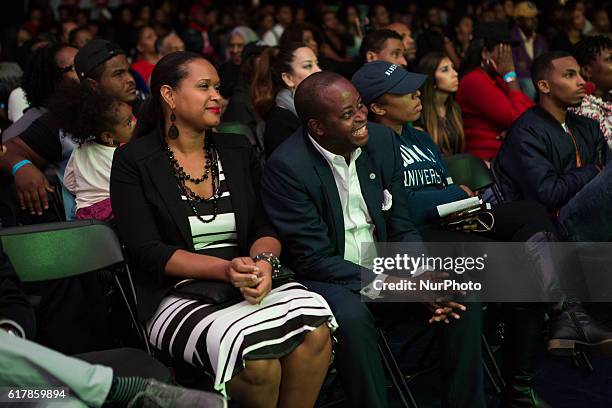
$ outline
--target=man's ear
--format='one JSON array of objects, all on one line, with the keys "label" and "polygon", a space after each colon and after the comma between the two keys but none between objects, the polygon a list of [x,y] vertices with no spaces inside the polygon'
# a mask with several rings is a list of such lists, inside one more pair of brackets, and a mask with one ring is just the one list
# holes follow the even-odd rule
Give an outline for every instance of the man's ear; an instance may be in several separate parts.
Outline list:
[{"label": "man's ear", "polygon": [[366,62],[371,62],[377,60],[377,55],[375,52],[371,51],[367,51],[365,56],[366,58]]},{"label": "man's ear", "polygon": [[309,130],[317,136],[323,136],[325,133],[323,125],[319,120],[315,119],[309,119],[307,123]]},{"label": "man's ear", "polygon": [[100,136],[100,138],[104,143],[111,144],[111,145],[115,143],[114,140],[113,135],[108,131],[104,131]]},{"label": "man's ear", "polygon": [[166,103],[171,110],[174,110],[176,106],[175,101],[175,93],[173,89],[169,86],[167,85],[163,85],[160,89],[160,93],[161,97]]},{"label": "man's ear", "polygon": [[371,112],[378,116],[382,116],[386,115],[387,112],[385,108],[381,105],[375,102],[374,102],[370,104],[369,109]]},{"label": "man's ear", "polygon": [[536,85],[539,92],[546,95],[550,93],[550,86],[547,80],[542,79],[538,81],[537,81]]},{"label": "man's ear", "polygon": [[94,89],[98,89],[99,84],[98,81],[95,80],[90,78],[86,78],[85,81]]}]

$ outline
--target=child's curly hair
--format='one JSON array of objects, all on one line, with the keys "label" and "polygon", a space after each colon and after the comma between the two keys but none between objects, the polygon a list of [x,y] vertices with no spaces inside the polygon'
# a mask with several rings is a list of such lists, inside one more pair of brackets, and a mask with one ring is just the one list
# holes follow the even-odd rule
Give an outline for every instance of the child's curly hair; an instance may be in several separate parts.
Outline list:
[{"label": "child's curly hair", "polygon": [[70,134],[74,142],[80,145],[90,141],[101,141],[100,137],[104,131],[112,132],[114,127],[119,123],[116,112],[119,101],[112,97],[95,89],[87,83],[69,84],[61,86],[49,99],[48,109],[58,127]]}]

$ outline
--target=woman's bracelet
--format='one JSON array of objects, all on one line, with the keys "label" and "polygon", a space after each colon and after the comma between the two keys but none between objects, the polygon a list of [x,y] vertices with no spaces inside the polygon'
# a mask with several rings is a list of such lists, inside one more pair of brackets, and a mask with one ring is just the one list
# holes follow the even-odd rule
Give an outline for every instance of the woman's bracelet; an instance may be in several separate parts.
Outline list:
[{"label": "woman's bracelet", "polygon": [[13,166],[11,171],[13,176],[15,176],[16,172],[22,167],[27,164],[31,164],[33,163],[29,160],[25,159],[20,161],[14,165]]},{"label": "woman's bracelet", "polygon": [[254,262],[257,262],[262,260],[268,263],[272,266],[272,273],[273,277],[279,273],[280,272],[281,264],[278,258],[273,254],[269,252],[263,252],[252,258]]},{"label": "woman's bracelet", "polygon": [[504,81],[508,83],[513,81],[517,79],[517,75],[515,71],[511,71],[502,76],[504,80]]}]

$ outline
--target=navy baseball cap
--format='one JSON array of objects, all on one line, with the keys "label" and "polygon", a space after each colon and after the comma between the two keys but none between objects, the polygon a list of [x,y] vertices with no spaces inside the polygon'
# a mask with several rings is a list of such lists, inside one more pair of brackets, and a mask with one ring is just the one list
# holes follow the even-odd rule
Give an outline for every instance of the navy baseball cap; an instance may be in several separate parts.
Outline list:
[{"label": "navy baseball cap", "polygon": [[362,66],[353,76],[351,81],[360,94],[364,103],[368,105],[382,95],[388,93],[404,95],[403,94],[412,93],[419,89],[428,76],[426,75],[410,72],[397,65],[384,61],[372,61]]},{"label": "navy baseball cap", "polygon": [[85,78],[98,66],[117,55],[126,54],[117,44],[104,40],[97,39],[89,42],[79,50],[74,59],[75,70],[80,78]]}]

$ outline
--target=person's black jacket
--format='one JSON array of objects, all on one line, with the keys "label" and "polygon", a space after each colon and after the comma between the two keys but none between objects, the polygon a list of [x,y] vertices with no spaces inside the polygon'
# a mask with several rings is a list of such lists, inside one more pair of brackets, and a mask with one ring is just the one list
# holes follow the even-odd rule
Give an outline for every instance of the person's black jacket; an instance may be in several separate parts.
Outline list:
[{"label": "person's black jacket", "polygon": [[267,158],[269,157],[273,151],[298,129],[301,125],[299,118],[294,113],[287,109],[275,105],[274,107],[267,116],[264,134],[263,138],[264,142],[264,150]]},{"label": "person's black jacket", "polygon": [[20,285],[20,281],[10,261],[4,252],[0,242],[0,322],[7,320],[17,323],[23,330],[25,335],[28,339],[34,339],[36,330],[36,320],[34,310],[30,303],[21,289]]},{"label": "person's black jacket", "polygon": [[[119,148],[114,156],[111,174],[110,189],[111,202],[121,239],[126,245],[136,270],[139,317],[144,321],[151,316],[176,279],[167,277],[164,272],[166,263],[177,249],[194,250],[193,241],[187,216],[183,212],[181,198],[173,170],[162,146],[162,138],[158,129]],[[265,236],[276,237],[275,231],[269,222],[260,200],[260,183],[261,167],[248,141],[241,135],[212,133],[213,142],[222,163],[236,219],[239,248],[246,256],[253,241]]]},{"label": "person's black jacket", "polygon": [[566,124],[574,135],[582,163],[582,167],[576,168],[576,149],[571,137],[554,117],[541,107],[536,106],[527,110],[511,127],[493,163],[494,172],[500,183],[506,200],[529,199],[541,203],[551,211],[557,210],[564,205],[593,178],[600,172],[596,165],[604,165],[612,156],[597,122],[591,119],[568,112],[566,116]]},{"label": "person's black jacket", "polygon": [[[285,258],[294,269],[297,275],[306,279],[341,284],[355,291],[361,288],[361,266],[344,259],[344,221],[341,203],[336,183],[328,162],[315,148],[304,129],[300,128],[274,151],[267,162],[262,180],[262,197],[265,207],[283,242]],[[356,167],[363,197],[375,227],[376,242],[420,242],[421,238],[410,218],[407,197],[404,191],[400,154],[395,134],[388,127],[368,122],[369,140],[356,162]],[[384,190],[392,195],[392,205],[383,212]]]}]

